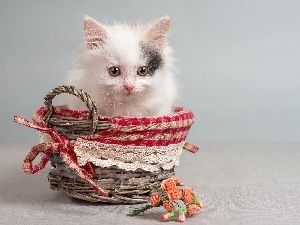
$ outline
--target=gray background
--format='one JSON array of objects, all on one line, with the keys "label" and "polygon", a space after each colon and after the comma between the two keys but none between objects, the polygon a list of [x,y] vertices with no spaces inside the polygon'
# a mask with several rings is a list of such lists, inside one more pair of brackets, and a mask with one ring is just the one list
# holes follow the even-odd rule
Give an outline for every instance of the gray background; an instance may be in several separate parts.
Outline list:
[{"label": "gray background", "polygon": [[83,40],[83,16],[86,14],[104,23],[114,21],[147,21],[169,14],[173,20],[169,41],[175,50],[179,59],[178,66],[180,73],[178,77],[183,89],[183,95],[178,104],[189,108],[195,113],[196,121],[189,135],[189,140],[247,140],[270,141],[299,141],[300,127],[300,74],[300,1],[286,0],[219,1],[211,0],[177,1],[173,0],[123,1],[109,0],[111,1],[0,1],[0,66],[1,70],[0,83],[0,141],[13,141],[36,140],[37,136],[34,131],[13,123],[13,116],[17,115],[30,119],[34,111],[43,105],[43,96],[53,88],[63,83],[68,70],[72,69],[76,54],[76,50]]}]

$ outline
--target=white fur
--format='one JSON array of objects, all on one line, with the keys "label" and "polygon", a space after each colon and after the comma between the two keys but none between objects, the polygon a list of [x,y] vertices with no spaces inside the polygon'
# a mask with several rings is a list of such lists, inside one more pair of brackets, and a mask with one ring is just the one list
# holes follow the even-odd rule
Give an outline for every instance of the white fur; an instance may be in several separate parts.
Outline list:
[{"label": "white fur", "polygon": [[[177,96],[178,91],[174,76],[173,51],[168,45],[166,41],[162,42],[166,35],[164,29],[161,34],[147,41],[152,42],[161,48],[162,56],[164,62],[162,67],[155,72],[153,76],[148,75],[143,77],[137,75],[137,68],[146,64],[140,44],[143,41],[148,38],[149,30],[153,35],[153,29],[158,29],[158,34],[162,26],[155,26],[164,20],[168,22],[166,17],[153,24],[145,25],[118,24],[111,26],[105,26],[98,24],[104,33],[98,47],[90,49],[85,46],[79,56],[77,66],[68,76],[67,84],[82,89],[88,93],[96,104],[99,114],[109,117],[118,116],[133,116],[137,117],[148,116],[158,116],[172,113],[172,107]],[[74,97],[68,98],[68,108],[80,110],[85,108],[84,104]],[[121,75],[114,77],[109,75],[108,70],[109,66],[118,66],[121,70]],[[130,93],[124,89],[124,85],[130,85],[135,87]],[[94,23],[98,23],[90,18],[86,18]],[[87,41],[92,40],[87,36]]]}]

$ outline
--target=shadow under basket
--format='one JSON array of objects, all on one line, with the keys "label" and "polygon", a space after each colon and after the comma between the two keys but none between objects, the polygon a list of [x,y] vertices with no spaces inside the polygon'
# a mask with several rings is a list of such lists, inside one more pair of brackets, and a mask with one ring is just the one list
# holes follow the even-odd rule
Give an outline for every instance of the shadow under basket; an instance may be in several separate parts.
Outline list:
[{"label": "shadow under basket", "polygon": [[[33,174],[44,168],[47,162],[52,162],[48,177],[51,189],[62,192],[72,197],[92,202],[106,202],[116,204],[131,204],[148,202],[150,194],[160,189],[161,181],[175,175],[174,170],[175,166],[179,164],[179,157],[184,147],[192,152],[196,152],[198,148],[184,142],[194,121],[194,117],[191,111],[181,107],[174,108],[174,114],[160,117],[118,117],[108,118],[98,115],[95,104],[86,93],[71,86],[59,86],[48,93],[45,99],[45,106],[37,110],[33,117],[33,123],[15,115],[15,122],[37,130],[40,134],[40,143],[32,148],[23,162],[23,168],[25,172]],[[62,93],[66,93],[74,95],[81,99],[86,105],[89,110],[81,111],[72,110],[65,108],[52,106],[52,98]],[[40,163],[32,165],[33,161],[38,155],[42,156]]]}]

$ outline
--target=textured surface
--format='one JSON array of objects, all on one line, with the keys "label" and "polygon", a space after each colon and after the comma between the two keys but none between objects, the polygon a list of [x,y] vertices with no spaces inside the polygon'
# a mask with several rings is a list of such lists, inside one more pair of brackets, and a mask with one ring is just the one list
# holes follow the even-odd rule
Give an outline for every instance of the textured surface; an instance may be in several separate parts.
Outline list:
[{"label": "textured surface", "polygon": [[[293,225],[300,224],[300,143],[288,143],[230,142],[200,142],[200,151],[195,155],[185,151],[181,157],[180,165],[176,170],[178,175],[184,182],[186,186],[193,187],[205,204],[205,208],[193,217],[188,219],[186,224],[267,224],[286,224]],[[1,155],[0,164],[0,224],[24,224],[24,220],[29,224],[125,224],[161,224],[160,217],[163,212],[162,208],[148,211],[145,215],[131,218],[124,215],[136,207],[131,205],[111,205],[90,203],[72,199],[58,192],[50,190],[47,178],[48,168],[34,175],[28,175],[22,172],[22,161],[29,150],[35,143],[1,143],[0,148]],[[177,224],[177,222],[169,222],[168,224]]]}]

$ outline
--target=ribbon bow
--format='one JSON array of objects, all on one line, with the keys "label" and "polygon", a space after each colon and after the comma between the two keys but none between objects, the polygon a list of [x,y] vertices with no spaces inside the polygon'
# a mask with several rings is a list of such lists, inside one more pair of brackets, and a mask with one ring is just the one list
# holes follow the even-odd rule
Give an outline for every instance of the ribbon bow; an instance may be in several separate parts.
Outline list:
[{"label": "ribbon bow", "polygon": [[[69,139],[61,135],[55,130],[51,128],[44,126],[37,125],[22,118],[14,115],[14,122],[21,124],[39,131],[48,134],[52,141],[35,145],[30,151],[26,157],[23,163],[23,170],[27,173],[33,174],[43,169],[49,160],[51,153],[57,152],[65,163],[67,165],[79,176],[88,182],[93,189],[98,193],[103,196],[108,197],[108,192],[100,187],[91,179],[93,175],[83,168],[78,165],[77,161],[76,156],[73,151],[75,141]],[[31,164],[38,155],[42,155],[40,162],[36,165]]]}]

